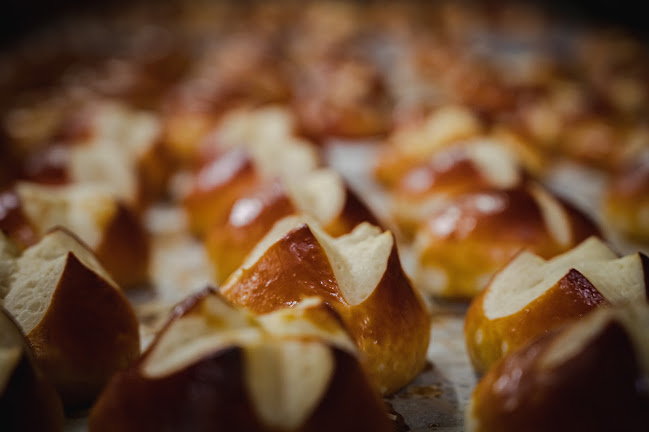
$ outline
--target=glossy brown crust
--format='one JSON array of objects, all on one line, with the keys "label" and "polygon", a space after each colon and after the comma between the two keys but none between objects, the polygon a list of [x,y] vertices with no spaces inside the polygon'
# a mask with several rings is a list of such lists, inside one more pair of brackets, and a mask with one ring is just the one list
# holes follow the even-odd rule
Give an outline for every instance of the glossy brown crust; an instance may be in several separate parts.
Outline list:
[{"label": "glossy brown crust", "polygon": [[106,228],[100,242],[94,249],[95,254],[103,266],[123,289],[143,286],[149,281],[150,238],[138,215],[124,205],[119,202],[115,215]]},{"label": "glossy brown crust", "polygon": [[61,401],[51,384],[46,381],[37,367],[29,346],[26,340],[18,327],[3,309],[0,309],[0,330],[4,333],[15,333],[17,339],[23,340],[16,345],[21,348],[20,358],[15,366],[5,387],[0,390],[0,415],[3,431],[18,432],[22,431],[31,432],[55,432],[63,430],[64,416]]},{"label": "glossy brown crust", "polygon": [[233,204],[242,196],[254,190],[260,184],[261,180],[251,160],[243,150],[234,150],[218,156],[201,168],[195,176],[193,187],[183,200],[183,204],[189,219],[190,229],[195,233],[201,235],[214,226],[225,224]]},{"label": "glossy brown crust", "polygon": [[542,357],[560,333],[549,334],[505,358],[493,367],[478,384],[472,397],[472,409],[469,415],[475,418],[478,425],[472,432],[547,431],[634,431],[649,430],[649,396],[644,387],[638,385],[643,375],[639,368],[635,350],[625,329],[615,322],[611,322],[576,355],[552,368],[541,366]]},{"label": "glossy brown crust", "polygon": [[233,280],[229,280],[223,293],[226,298],[257,313],[265,313],[294,305],[307,296],[318,296],[333,307],[341,316],[363,356],[363,363],[375,385],[384,393],[391,393],[406,385],[424,366],[429,339],[430,320],[424,306],[402,270],[397,251],[393,248],[388,260],[386,271],[373,293],[359,305],[352,306],[346,303],[337,283],[327,256],[306,224],[296,228],[270,247],[256,263]]},{"label": "glossy brown crust", "polygon": [[[244,262],[245,257],[273,226],[278,221],[284,217],[296,213],[295,208],[278,181],[262,186],[255,192],[236,201],[232,207],[229,218],[224,225],[216,224],[206,236],[205,244],[215,275],[217,283],[221,283]],[[247,214],[242,214],[243,204]],[[236,210],[237,215],[233,215]],[[237,220],[232,220],[236,216]]]},{"label": "glossy brown crust", "polygon": [[37,242],[37,237],[36,230],[27,218],[22,209],[22,205],[19,195],[13,190],[0,191],[0,230],[17,245],[23,249]]},{"label": "glossy brown crust", "polygon": [[431,193],[436,193],[448,195],[456,195],[465,191],[480,189],[490,186],[488,182],[468,157],[458,156],[453,164],[437,164],[433,161],[420,164],[407,171],[399,180],[394,193],[411,198],[422,198]]},{"label": "glossy brown crust", "polygon": [[[412,169],[405,171],[391,192],[394,198],[394,202],[392,212],[402,234],[408,239],[412,239],[420,225],[424,222],[425,214],[421,209],[425,204],[427,200],[439,200],[440,204],[461,194],[487,189],[492,186],[487,178],[483,176],[479,170],[466,155],[458,155],[453,163],[437,163],[433,161],[416,165]],[[415,211],[407,211],[411,208]]]},{"label": "glossy brown crust", "polygon": [[468,354],[475,371],[479,374],[486,372],[495,363],[505,355],[549,332],[579,318],[595,308],[610,304],[601,294],[581,273],[573,269],[546,292],[526,305],[519,311],[507,316],[495,319],[488,319],[484,311],[484,300],[490,288],[482,292],[472,303],[467,312],[465,319],[464,335]]},{"label": "glossy brown crust", "polygon": [[418,257],[420,268],[433,266],[444,270],[448,277],[447,290],[436,294],[445,298],[461,300],[474,298],[483,288],[479,281],[487,279],[508,262],[521,250],[527,249],[544,258],[550,258],[569,249],[591,235],[599,235],[595,225],[573,207],[568,211],[573,229],[571,242],[564,246],[559,244],[548,230],[540,208],[533,196],[525,187],[506,190],[489,190],[463,195],[450,202],[449,206],[431,214],[419,232],[422,244]]},{"label": "glossy brown crust", "polygon": [[68,253],[66,265],[45,315],[27,336],[33,348],[38,363],[46,375],[54,384],[62,398],[66,408],[88,407],[114,373],[124,368],[139,355],[139,332],[136,316],[128,301],[121,292],[82,264],[73,254]]},{"label": "glossy brown crust", "polygon": [[[180,371],[160,378],[149,378],[142,375],[141,369],[142,361],[115,376],[91,412],[89,426],[90,432],[111,431],[174,431],[181,430],[204,431],[232,431],[269,432],[275,430],[261,424],[247,395],[244,380],[244,360],[241,348],[233,347],[217,351]],[[334,348],[336,368],[325,395],[311,416],[296,432],[328,432],[334,430],[354,432],[361,430],[390,431],[391,427],[384,412],[381,400],[372,390],[356,360],[349,354]]]}]

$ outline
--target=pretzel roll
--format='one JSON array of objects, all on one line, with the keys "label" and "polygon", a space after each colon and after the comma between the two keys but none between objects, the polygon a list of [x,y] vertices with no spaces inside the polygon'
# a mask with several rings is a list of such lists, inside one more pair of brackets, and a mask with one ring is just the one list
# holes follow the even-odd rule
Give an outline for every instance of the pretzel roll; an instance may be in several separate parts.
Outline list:
[{"label": "pretzel roll", "polygon": [[494,277],[483,293],[474,300],[467,313],[465,323],[465,336],[468,352],[477,373],[484,372],[501,357],[545,333],[583,315],[598,306],[617,305],[629,302],[642,302],[647,300],[648,289],[645,278],[649,275],[649,259],[641,253],[619,258],[606,245],[593,236],[568,252],[547,260],[528,252],[521,253]]},{"label": "pretzel roll", "polygon": [[[88,407],[114,372],[127,366],[139,353],[139,337],[137,320],[129,303],[115,283],[88,248],[69,232],[61,229],[55,229],[47,234],[37,243],[11,259],[11,270],[0,283],[6,290],[4,306],[20,326],[34,350],[36,360],[46,376],[55,386],[67,408]],[[8,241],[2,237],[0,241]]]},{"label": "pretzel roll", "polygon": [[420,224],[424,222],[427,216],[445,205],[456,196],[466,193],[491,188],[505,189],[514,187],[523,182],[523,173],[515,159],[507,149],[496,142],[488,140],[474,140],[436,152],[428,159],[414,166],[406,172],[391,191],[392,199],[392,213],[402,233],[408,238],[412,238]]},{"label": "pretzel roll", "polygon": [[373,214],[344,183],[340,175],[330,169],[322,169],[307,173],[301,177],[283,182],[277,180],[261,186],[255,192],[241,197],[234,204],[224,225],[215,225],[206,237],[206,247],[215,271],[217,281],[222,282],[243,263],[246,256],[273,226],[278,221],[286,216],[301,213],[309,215],[318,221],[329,234],[336,236],[349,232],[361,222],[377,223]]},{"label": "pretzel roll", "polygon": [[314,221],[301,217],[290,217],[279,221],[250,254],[244,263],[220,288],[225,297],[257,313],[265,313],[291,306],[308,296],[319,296],[339,313],[362,354],[364,365],[372,380],[382,393],[394,392],[409,382],[423,368],[429,339],[430,319],[421,300],[403,272],[392,234],[366,223],[359,224],[351,233],[335,238],[331,237]]},{"label": "pretzel roll", "polygon": [[190,227],[196,234],[203,235],[211,226],[224,225],[235,202],[244,195],[260,189],[266,182],[276,179],[284,180],[300,176],[315,169],[319,164],[319,158],[315,149],[307,142],[292,135],[294,127],[291,115],[283,109],[271,107],[257,110],[237,110],[225,117],[205,145],[204,153],[212,158],[195,173],[190,189],[183,199],[183,204],[188,215]]},{"label": "pretzel roll", "polygon": [[428,158],[436,152],[451,144],[474,137],[483,132],[479,119],[469,109],[459,106],[445,106],[434,111],[421,121],[408,124],[389,137],[389,144],[379,156],[375,166],[374,175],[379,182],[387,186],[395,185],[403,175],[415,165]]},{"label": "pretzel roll", "polygon": [[649,310],[645,302],[621,308],[600,308],[561,330],[547,334],[505,357],[492,368],[477,385],[466,412],[466,431],[476,432],[543,431],[552,430],[564,432],[579,430],[598,431],[619,430],[636,431],[649,429],[649,395],[645,384],[649,374],[649,341],[646,330],[649,325]]},{"label": "pretzel roll", "polygon": [[503,266],[521,250],[528,249],[546,258],[562,253],[590,236],[598,233],[596,226],[582,213],[551,195],[537,184],[530,183],[513,189],[498,190],[492,189],[462,195],[453,200],[445,207],[431,214],[417,233],[415,240],[417,263],[415,282],[421,289],[437,297],[456,300],[470,299],[479,294],[494,273]]},{"label": "pretzel roll", "polygon": [[379,396],[374,392],[359,363],[353,343],[341,325],[340,318],[319,299],[308,299],[295,307],[256,317],[227,303],[220,295],[209,289],[197,294],[176,307],[170,320],[141,358],[128,369],[115,376],[91,412],[89,426],[91,432],[120,430],[125,431],[153,430],[168,431],[185,428],[219,431],[243,430],[250,431],[320,431],[391,430]]},{"label": "pretzel roll", "polygon": [[[146,283],[149,277],[149,236],[136,213],[116,198],[110,190],[100,185],[90,184],[72,184],[64,186],[54,186],[23,182],[16,185],[15,192],[24,221],[15,227],[24,230],[31,229],[33,234],[31,238],[32,242],[41,237],[54,226],[62,226],[73,232],[92,249],[101,263],[115,280],[125,288],[140,286]],[[8,230],[9,235],[13,237],[20,235]]]}]

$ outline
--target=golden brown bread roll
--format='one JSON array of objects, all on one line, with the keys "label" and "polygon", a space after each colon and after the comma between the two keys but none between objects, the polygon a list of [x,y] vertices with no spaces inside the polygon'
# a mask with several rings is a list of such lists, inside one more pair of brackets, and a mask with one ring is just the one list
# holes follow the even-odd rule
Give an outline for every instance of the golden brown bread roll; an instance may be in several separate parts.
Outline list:
[{"label": "golden brown bread roll", "polygon": [[340,175],[330,169],[320,169],[283,182],[278,180],[258,186],[254,192],[240,196],[234,203],[224,224],[214,226],[206,236],[206,247],[218,282],[222,282],[243,263],[246,256],[273,226],[278,221],[286,216],[297,214],[308,214],[322,224],[325,230],[330,234],[336,236],[349,232],[361,222],[378,223],[371,212],[345,184]]},{"label": "golden brown bread roll", "polygon": [[454,143],[477,136],[482,132],[482,126],[476,115],[470,110],[461,106],[445,106],[434,111],[421,121],[409,124],[395,131],[389,139],[389,144],[379,156],[375,168],[374,175],[378,181],[387,186],[395,185],[409,169],[425,160],[438,151]]},{"label": "golden brown bread roll", "polygon": [[[17,321],[33,348],[37,362],[49,380],[53,382],[67,408],[89,406],[114,372],[127,366],[139,353],[139,341],[138,324],[133,310],[119,288],[86,246],[70,233],[61,229],[56,229],[46,234],[37,244],[27,248],[21,255],[17,252],[4,254],[3,265],[10,266],[9,271],[3,272],[0,286],[4,287],[3,305]],[[5,237],[0,237],[0,242],[6,242]]]},{"label": "golden brown bread roll", "polygon": [[30,244],[35,242],[54,226],[62,226],[73,232],[90,247],[114,279],[125,288],[140,286],[148,282],[149,248],[149,237],[138,215],[122,202],[117,200],[111,191],[99,185],[89,184],[73,184],[62,186],[43,185],[34,183],[21,182],[16,185],[13,191],[6,195],[0,207],[7,203],[11,204],[11,212],[5,212],[0,220],[0,227],[12,238],[18,238],[19,242]]},{"label": "golden brown bread roll", "polygon": [[411,239],[420,225],[425,222],[427,216],[433,212],[442,208],[455,197],[466,193],[479,191],[490,188],[506,189],[515,187],[523,183],[524,175],[518,163],[510,152],[498,142],[487,139],[476,139],[451,146],[436,152],[428,158],[423,160],[406,171],[390,191],[391,197],[391,212],[402,233],[406,238]]},{"label": "golden brown bread roll", "polygon": [[183,204],[188,216],[190,228],[197,234],[203,234],[214,225],[221,225],[225,223],[234,202],[240,197],[257,189],[265,183],[277,178],[285,180],[300,176],[315,169],[320,163],[318,154],[311,144],[294,136],[294,121],[292,115],[286,110],[277,106],[254,110],[236,110],[224,117],[204,145],[203,151],[209,160],[193,175],[191,187],[183,198]]},{"label": "golden brown bread roll", "polygon": [[626,303],[645,302],[648,298],[649,288],[644,280],[649,273],[649,260],[642,252],[619,259],[601,240],[593,237],[572,249],[547,261],[529,252],[522,252],[503,269],[496,274],[487,287],[472,303],[465,318],[465,339],[469,356],[476,371],[482,373],[503,356],[549,331],[579,317],[599,306],[617,305]]},{"label": "golden brown bread roll", "polygon": [[171,318],[142,357],[127,370],[116,375],[93,408],[90,417],[90,431],[132,431],[151,430],[168,431],[181,429],[227,431],[237,430],[256,431],[353,431],[360,430],[387,431],[392,430],[380,399],[367,379],[360,365],[352,342],[343,328],[339,317],[319,299],[307,299],[295,307],[256,317],[230,305],[214,291],[207,289],[188,299],[175,308]]},{"label": "golden brown bread roll", "polygon": [[3,430],[12,432],[25,431],[33,432],[42,431],[58,432],[63,430],[64,417],[61,401],[53,387],[43,376],[37,366],[28,343],[18,327],[4,309],[0,307],[0,416]]},{"label": "golden brown bread roll", "polygon": [[250,254],[244,263],[225,283],[220,290],[226,298],[257,313],[265,313],[291,306],[308,296],[319,296],[339,313],[362,354],[363,363],[372,380],[382,393],[391,393],[405,385],[420,372],[425,362],[429,338],[430,320],[424,304],[404,273],[401,266],[392,234],[366,223],[358,225],[351,233],[333,239],[314,222],[301,217],[290,217],[279,221]]},{"label": "golden brown bread roll", "polygon": [[646,331],[649,325],[649,309],[645,302],[623,308],[600,308],[564,329],[548,334],[505,357],[492,368],[477,385],[466,413],[467,431],[476,432],[499,431],[573,431],[577,430],[600,431],[618,430],[633,431],[647,430],[649,426],[649,395],[646,384],[649,373],[649,341]]},{"label": "golden brown bread roll", "polygon": [[567,250],[590,236],[598,233],[596,226],[584,215],[573,207],[561,201],[536,184],[531,183],[512,189],[500,190],[488,189],[483,191],[462,195],[449,202],[447,206],[431,214],[416,235],[414,247],[418,258],[414,279],[418,287],[438,297],[450,299],[470,299],[479,294],[493,274],[521,250],[528,249],[544,257],[551,257]]}]

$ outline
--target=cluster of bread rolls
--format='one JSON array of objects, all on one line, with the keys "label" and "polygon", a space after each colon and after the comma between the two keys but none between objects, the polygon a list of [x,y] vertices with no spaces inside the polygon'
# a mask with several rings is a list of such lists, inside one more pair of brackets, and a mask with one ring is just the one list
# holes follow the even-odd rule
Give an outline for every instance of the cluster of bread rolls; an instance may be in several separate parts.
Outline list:
[{"label": "cluster of bread rolls", "polygon": [[649,344],[645,330],[649,317],[649,287],[647,283],[649,260],[643,253],[637,253],[620,258],[599,239],[590,238],[574,249],[548,260],[528,252],[521,253],[493,278],[486,289],[471,305],[465,319],[465,337],[467,349],[475,371],[484,375],[475,390],[466,414],[467,425],[471,431],[504,430],[546,430],[551,427],[561,430],[571,430],[586,425],[594,431],[617,427],[626,430],[640,430],[648,425],[649,394],[642,383],[647,379],[647,356]]},{"label": "cluster of bread rolls", "polygon": [[554,195],[532,179],[525,167],[525,150],[506,137],[485,134],[478,118],[467,109],[456,107],[444,107],[433,112],[422,121],[406,125],[394,133],[388,146],[379,157],[375,171],[376,176],[389,190],[394,218],[406,239],[412,238],[416,257],[415,282],[421,289],[440,298],[453,299],[470,299],[479,294],[493,274],[521,250],[528,249],[548,258],[565,251],[590,236],[598,233],[598,228],[582,212]]},{"label": "cluster of bread rolls", "polygon": [[[425,368],[432,320],[424,299],[473,301],[466,314],[465,339],[474,370],[485,375],[466,414],[469,430],[550,430],[545,413],[552,412],[564,428],[577,428],[593,389],[586,377],[614,367],[626,370],[605,383],[618,398],[601,398],[633,428],[646,429],[646,388],[629,384],[646,380],[646,340],[637,329],[647,323],[643,307],[618,309],[647,300],[646,256],[639,253],[620,258],[597,236],[613,232],[641,243],[649,240],[649,129],[645,118],[649,108],[649,56],[644,44],[629,36],[576,26],[571,33],[545,13],[527,5],[484,2],[286,1],[211,2],[176,0],[162,4],[147,2],[55,24],[0,54],[0,302],[6,310],[0,314],[0,411],[14,430],[62,427],[62,411],[88,408],[101,394],[91,413],[90,430],[391,430],[381,399],[404,388]],[[160,233],[151,221],[162,214],[174,220],[173,234],[200,252],[216,286],[181,301],[142,356],[136,314],[121,288],[137,303],[150,298],[171,304],[200,287],[179,285],[171,302],[158,287]],[[588,167],[602,179],[601,211],[589,216],[550,189],[557,165],[567,163]],[[351,159],[376,199],[328,163],[330,144],[361,143],[371,151],[366,160]],[[601,411],[582,425],[615,428],[601,404]],[[42,423],[20,414],[29,402],[42,414]],[[573,414],[564,410],[568,397],[581,399]],[[403,268],[396,243],[414,261]],[[605,355],[610,346],[625,350],[618,358]]]}]

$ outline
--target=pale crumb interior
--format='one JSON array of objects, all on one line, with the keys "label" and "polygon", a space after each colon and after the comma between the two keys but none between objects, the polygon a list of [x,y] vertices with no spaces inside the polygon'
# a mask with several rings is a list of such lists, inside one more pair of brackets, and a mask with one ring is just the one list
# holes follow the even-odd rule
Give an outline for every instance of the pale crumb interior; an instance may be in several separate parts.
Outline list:
[{"label": "pale crumb interior", "polygon": [[145,154],[153,148],[160,131],[159,121],[149,113],[128,109],[123,105],[115,103],[105,103],[96,108],[93,117],[93,135],[86,141],[73,146],[71,153],[70,175],[73,182],[98,184],[110,190],[118,197],[128,202],[133,202],[137,201],[138,185],[137,164]]},{"label": "pale crumb interior", "polygon": [[576,247],[567,252],[547,261],[529,252],[523,252],[511,261],[505,268],[495,275],[491,283],[487,288],[483,304],[485,315],[488,319],[496,319],[518,312],[553,286],[572,269],[585,262],[614,260],[618,257],[599,239],[591,237]]},{"label": "pale crumb interior", "polygon": [[334,312],[326,306],[321,298],[315,297],[307,297],[294,307],[283,309],[267,314],[258,316],[259,321],[267,332],[278,338],[303,338],[307,336],[327,341],[331,344],[352,353],[357,353],[357,348],[347,332],[342,326],[336,317]]},{"label": "pale crumb interior", "polygon": [[229,114],[220,122],[218,132],[218,145],[225,149],[243,148],[247,150],[252,158],[255,165],[265,177],[273,177],[278,176],[285,179],[299,176],[316,168],[320,161],[316,150],[307,142],[297,137],[294,133],[295,129],[293,115],[289,110],[279,107],[267,107],[262,109],[250,110],[244,109],[235,111]]},{"label": "pale crumb interior", "polygon": [[64,186],[48,186],[31,183],[18,183],[16,190],[21,200],[25,215],[35,226],[39,234],[43,234],[55,226],[62,226],[73,232],[92,248],[97,247],[109,223],[117,211],[117,203],[111,191],[99,185],[86,185],[76,184]]},{"label": "pale crumb interior", "polygon": [[335,367],[333,356],[329,347],[321,343],[295,340],[281,343],[267,343],[249,347],[245,351],[246,373],[246,384],[256,413],[269,429],[286,430],[297,430],[307,419],[325,395]]},{"label": "pale crumb interior", "polygon": [[424,123],[415,127],[406,129],[397,133],[392,140],[408,154],[425,156],[430,154],[446,145],[462,139],[466,139],[479,133],[481,129],[479,121],[471,111],[459,106],[446,106],[435,111],[426,119]]},{"label": "pale crumb interior", "polygon": [[572,242],[572,228],[568,213],[560,201],[548,193],[545,189],[540,186],[533,184],[529,189],[539,206],[545,224],[554,240],[563,247],[569,246]]},{"label": "pale crumb interior", "polygon": [[574,267],[587,278],[607,300],[613,304],[618,304],[640,302],[646,301],[646,295],[644,275],[642,264],[640,257],[638,253],[624,257],[607,261],[593,261],[580,263]]},{"label": "pale crumb interior", "polygon": [[329,169],[320,169],[308,173],[301,177],[296,177],[286,182],[287,191],[293,202],[300,212],[313,216],[320,224],[325,225],[329,224],[337,217],[342,214],[347,196],[344,183],[340,175],[334,171]]},{"label": "pale crumb interior", "polygon": [[498,188],[506,189],[513,187],[521,181],[520,171],[516,160],[509,150],[502,146],[492,141],[484,140],[472,142],[467,146],[467,151],[472,161],[478,168],[483,176],[487,178],[490,184]]},{"label": "pale crumb interior", "polygon": [[117,290],[117,286],[90,251],[73,236],[62,230],[54,230],[43,237],[40,242],[29,248],[16,260],[15,271],[9,279],[9,292],[5,298],[4,306],[14,317],[26,335],[29,334],[41,320],[47,311],[52,298],[66,265],[69,253],[75,255],[83,265],[103,278]]},{"label": "pale crumb interior", "polygon": [[115,146],[77,146],[71,151],[69,168],[71,177],[75,183],[99,185],[113,192],[116,197],[130,203],[135,203],[137,199],[137,179],[133,162],[125,158],[121,150]]},{"label": "pale crumb interior", "polygon": [[337,238],[333,238],[317,227],[313,231],[326,252],[329,259],[341,292],[346,302],[353,306],[362,303],[374,292],[387,270],[388,260],[394,244],[392,234],[388,231],[381,233],[381,229],[368,223],[361,223],[352,232]]},{"label": "pale crumb interior", "polygon": [[254,323],[254,319],[242,310],[233,308],[216,296],[208,296],[196,306],[196,310],[172,323],[153,348],[142,368],[143,373],[151,378],[168,375],[183,368],[210,353],[223,347],[258,341],[262,338],[261,330]]}]

